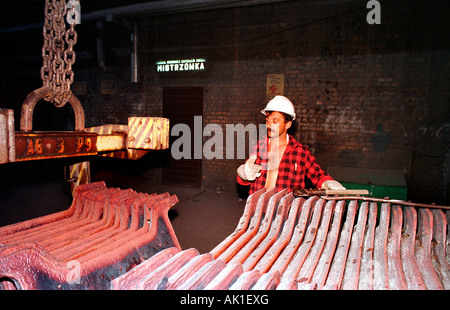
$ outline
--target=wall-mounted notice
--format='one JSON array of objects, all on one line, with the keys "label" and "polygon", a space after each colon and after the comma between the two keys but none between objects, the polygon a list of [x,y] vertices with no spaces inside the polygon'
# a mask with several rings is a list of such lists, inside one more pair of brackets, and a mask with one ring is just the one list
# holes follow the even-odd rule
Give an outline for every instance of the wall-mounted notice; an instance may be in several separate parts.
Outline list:
[{"label": "wall-mounted notice", "polygon": [[116,94],[117,92],[117,85],[116,80],[101,80],[101,94],[103,95]]},{"label": "wall-mounted notice", "polygon": [[273,98],[274,96],[279,95],[284,95],[284,74],[268,74],[267,76],[266,89],[266,99],[267,101]]}]

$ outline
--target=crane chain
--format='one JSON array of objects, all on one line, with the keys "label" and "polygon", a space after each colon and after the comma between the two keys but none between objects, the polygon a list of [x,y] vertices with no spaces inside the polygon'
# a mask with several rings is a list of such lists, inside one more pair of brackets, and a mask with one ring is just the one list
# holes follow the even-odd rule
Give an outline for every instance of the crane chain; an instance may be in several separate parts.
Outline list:
[{"label": "crane chain", "polygon": [[78,0],[70,0],[68,4],[63,0],[45,0],[45,18],[43,30],[44,43],[42,49],[43,64],[40,73],[43,85],[51,89],[51,95],[43,99],[53,102],[55,106],[60,107],[64,106],[69,100],[72,93],[70,87],[74,79],[74,74],[71,66],[75,63],[76,57],[73,47],[77,41],[77,34],[74,27],[78,20],[73,18],[67,18],[69,26],[66,30],[65,15],[72,17],[77,14],[80,14],[76,10],[76,5],[79,5]]}]

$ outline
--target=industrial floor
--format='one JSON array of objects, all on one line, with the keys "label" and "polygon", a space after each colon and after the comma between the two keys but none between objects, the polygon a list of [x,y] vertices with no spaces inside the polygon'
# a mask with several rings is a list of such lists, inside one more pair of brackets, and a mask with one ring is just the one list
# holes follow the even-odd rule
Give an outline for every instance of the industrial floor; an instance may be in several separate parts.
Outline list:
[{"label": "industrial floor", "polygon": [[227,191],[215,191],[184,187],[157,185],[156,188],[158,193],[163,192],[167,192],[177,195],[179,201],[171,210],[169,214],[173,227],[182,248],[182,249],[195,248],[201,253],[205,253],[211,250],[230,234],[234,231],[244,210],[246,200],[240,197],[235,193]]},{"label": "industrial floor", "polygon": [[[182,249],[195,248],[201,253],[205,253],[211,250],[230,234],[234,231],[244,210],[246,199],[241,197],[235,192],[205,190],[198,188],[164,185],[146,185],[141,182],[128,186],[118,186],[122,189],[131,188],[139,192],[158,193],[167,192],[178,197],[179,202],[169,211],[169,217]],[[14,163],[0,166],[0,227],[14,223],[61,211],[69,208],[72,199],[69,184],[64,182],[63,168],[51,162],[42,161],[38,164],[34,163]],[[105,183],[111,188],[117,185]]]}]

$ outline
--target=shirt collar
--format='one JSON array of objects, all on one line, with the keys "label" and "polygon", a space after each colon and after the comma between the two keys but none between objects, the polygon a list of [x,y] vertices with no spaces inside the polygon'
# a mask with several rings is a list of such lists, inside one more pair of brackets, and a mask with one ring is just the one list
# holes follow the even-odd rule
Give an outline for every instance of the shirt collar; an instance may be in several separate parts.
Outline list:
[{"label": "shirt collar", "polygon": [[[285,145],[289,145],[289,139],[290,141],[289,136],[290,136],[287,132],[286,134],[287,144]],[[271,139],[267,137],[268,141],[268,144],[270,147]]]}]

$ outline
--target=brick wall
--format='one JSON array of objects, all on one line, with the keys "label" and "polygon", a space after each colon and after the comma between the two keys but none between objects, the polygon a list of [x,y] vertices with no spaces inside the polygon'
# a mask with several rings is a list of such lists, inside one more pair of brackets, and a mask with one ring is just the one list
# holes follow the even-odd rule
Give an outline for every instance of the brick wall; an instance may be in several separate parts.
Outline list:
[{"label": "brick wall", "polygon": [[[295,103],[298,116],[292,133],[300,142],[309,146],[323,168],[334,165],[365,168],[395,169],[404,171],[410,188],[410,198],[416,201],[441,202],[446,199],[448,163],[445,156],[429,159],[447,147],[448,135],[444,125],[450,121],[448,78],[450,71],[448,32],[449,21],[443,14],[449,10],[445,1],[433,1],[433,5],[419,1],[382,1],[381,25],[368,25],[366,21],[367,10],[363,1],[316,5],[314,1],[297,1],[246,8],[151,17],[140,21],[140,84],[130,83],[129,32],[107,23],[105,41],[107,73],[96,67],[96,60],[78,60],[74,67],[76,81],[86,81],[87,93],[79,96],[86,113],[86,127],[109,123],[125,123],[128,116],[160,116],[162,112],[162,90],[164,86],[204,86],[203,124],[217,123],[225,130],[226,124],[259,124],[264,121],[259,111],[266,105],[266,79],[268,74],[284,74],[284,93]],[[236,190],[235,171],[243,159],[203,159],[202,184],[203,188]],[[209,67],[205,74],[176,77],[164,77],[156,72],[154,65],[158,59],[206,57]],[[101,79],[117,81],[117,93],[113,95],[100,94]],[[80,35],[91,36],[92,26],[80,24]],[[92,37],[84,46],[95,56],[95,44]],[[149,173],[159,175],[158,169],[153,167]],[[416,149],[426,154],[419,157]],[[420,187],[428,190],[419,193]]]},{"label": "brick wall", "polygon": [[[392,4],[383,4],[383,25],[368,26],[365,19],[367,10],[359,10],[354,6],[330,7],[328,11],[316,10],[311,15],[302,14],[301,4],[291,3],[272,7],[232,10],[227,14],[218,13],[195,24],[188,17],[184,20],[192,45],[198,49],[197,53],[206,53],[212,64],[207,76],[199,82],[206,87],[204,123],[216,123],[223,126],[228,123],[257,124],[263,121],[258,111],[265,105],[265,87],[267,73],[282,73],[285,77],[285,94],[296,104],[299,117],[295,124],[294,136],[300,141],[310,146],[317,159],[325,167],[333,165],[367,168],[403,170],[411,187],[425,183],[432,184],[426,194],[410,196],[419,200],[437,199],[445,186],[443,158],[424,164],[426,168],[411,176],[413,150],[418,149],[429,136],[421,131],[448,123],[448,93],[444,76],[448,76],[448,45],[439,34],[442,29],[439,7],[409,6],[403,7]],[[210,188],[235,186],[235,169],[243,160],[204,160],[203,171],[203,186]],[[215,19],[217,32],[210,35],[204,34],[205,25]],[[170,83],[190,84],[190,81],[174,81]],[[445,138],[437,143],[445,147]],[[157,56],[163,57],[163,53],[154,52]]]}]

